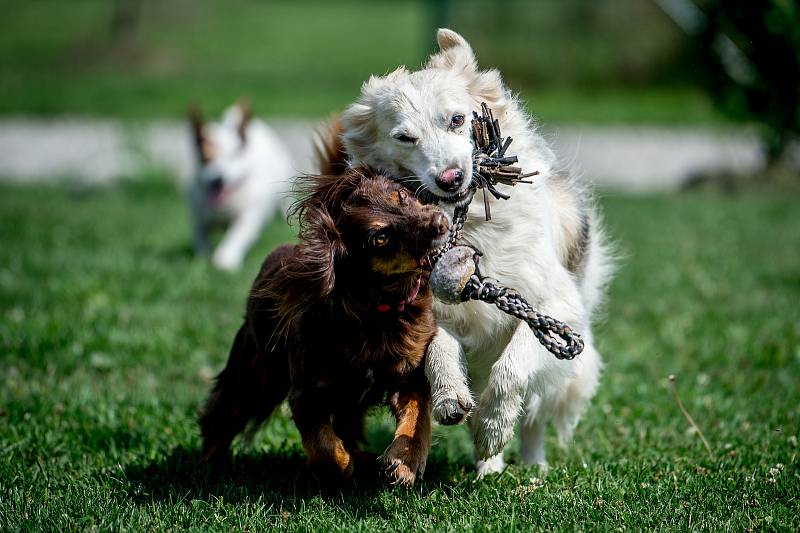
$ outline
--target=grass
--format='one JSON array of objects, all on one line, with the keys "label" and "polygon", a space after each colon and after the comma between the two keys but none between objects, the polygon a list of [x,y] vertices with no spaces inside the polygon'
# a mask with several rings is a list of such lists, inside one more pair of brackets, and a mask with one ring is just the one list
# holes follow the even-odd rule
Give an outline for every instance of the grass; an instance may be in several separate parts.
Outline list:
[{"label": "grass", "polygon": [[[355,98],[363,81],[371,74],[382,74],[402,64],[420,66],[433,46],[433,23],[426,1],[382,2],[348,0],[344,2],[230,0],[224,3],[194,0],[171,0],[167,2],[142,2],[138,26],[130,33],[111,30],[113,6],[124,1],[90,0],[71,2],[44,0],[22,3],[11,0],[0,0],[0,8],[6,15],[0,19],[0,115],[87,115],[137,119],[182,117],[191,101],[200,102],[206,109],[217,112],[244,95],[250,99],[259,114],[286,117],[321,117],[343,108]],[[556,85],[515,78],[511,84],[531,102],[531,111],[545,121],[649,123],[724,123],[707,95],[692,87],[624,88],[595,81],[578,86],[565,80]],[[568,66],[579,69],[584,55],[563,32],[553,30],[555,22],[536,29],[537,40],[531,40],[529,27],[517,28],[515,41],[490,51],[493,41],[481,33],[475,17],[455,24],[476,37],[486,57],[499,57],[487,65],[510,71],[518,62],[506,49],[526,50],[524,55],[541,59],[527,69],[541,79],[554,77]],[[594,35],[579,49],[605,49],[608,39]],[[614,48],[588,63],[619,61]]]},{"label": "grass", "polygon": [[[548,443],[552,467],[546,474],[514,464],[501,476],[478,481],[471,472],[469,439],[464,428],[438,428],[425,480],[413,489],[394,490],[367,479],[334,493],[319,493],[304,476],[298,436],[284,410],[248,445],[238,443],[232,467],[216,478],[196,465],[199,442],[194,418],[239,324],[245,293],[259,260],[272,246],[291,237],[291,230],[277,220],[256,247],[240,276],[220,274],[190,254],[187,214],[178,193],[162,180],[144,179],[105,189],[0,185],[0,453],[0,531],[112,529],[149,530],[370,530],[693,529],[713,531],[755,529],[797,530],[800,526],[798,447],[800,351],[800,229],[796,197],[777,194],[722,196],[709,193],[644,197],[608,196],[602,202],[623,259],[597,339],[608,363],[600,390],[568,450],[558,449],[553,438]],[[714,448],[710,458],[671,397],[666,376],[674,372],[681,398]],[[372,447],[380,451],[391,437],[391,423],[380,411],[368,423]],[[515,444],[506,454],[513,464],[519,455]]]}]

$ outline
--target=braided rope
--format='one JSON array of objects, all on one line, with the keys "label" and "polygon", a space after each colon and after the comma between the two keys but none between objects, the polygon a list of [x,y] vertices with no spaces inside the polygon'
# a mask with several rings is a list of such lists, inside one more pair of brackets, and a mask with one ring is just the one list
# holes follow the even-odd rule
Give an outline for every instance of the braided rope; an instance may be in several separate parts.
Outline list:
[{"label": "braided rope", "polygon": [[471,276],[461,295],[462,301],[477,300],[492,304],[504,312],[526,322],[530,327],[540,343],[558,359],[571,360],[581,353],[584,348],[584,340],[566,324],[551,317],[537,312],[517,291],[502,286],[489,278],[482,277],[477,273]]},{"label": "braided rope", "polygon": [[[572,360],[584,350],[584,340],[566,324],[537,311],[515,290],[501,286],[497,281],[482,276],[479,272],[476,257],[475,272],[469,279],[461,292],[461,301],[477,300],[492,304],[502,311],[527,323],[540,343],[558,359]],[[474,113],[473,126],[473,140],[476,146],[473,156],[474,173],[473,190],[480,188],[487,190],[497,198],[509,198],[494,188],[494,184],[498,182],[514,186],[525,178],[539,173],[523,174],[520,168],[509,166],[518,159],[504,154],[511,142],[511,138],[502,139],[499,128],[499,122],[495,120],[486,104],[482,104],[482,118]],[[431,268],[461,240],[471,198],[468,202],[455,208],[447,241],[429,256],[428,260]],[[488,199],[484,194],[484,204],[487,221],[490,217]]]}]

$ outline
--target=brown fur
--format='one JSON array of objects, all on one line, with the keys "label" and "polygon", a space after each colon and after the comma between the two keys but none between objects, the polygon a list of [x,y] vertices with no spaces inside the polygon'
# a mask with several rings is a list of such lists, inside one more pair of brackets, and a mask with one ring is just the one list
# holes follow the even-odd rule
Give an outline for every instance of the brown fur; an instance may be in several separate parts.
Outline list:
[{"label": "brown fur", "polygon": [[[317,176],[306,179],[305,198],[295,209],[301,222],[300,243],[281,246],[266,259],[250,293],[245,321],[235,338],[227,366],[219,376],[200,420],[206,460],[224,456],[234,436],[249,422],[262,422],[287,395],[313,474],[324,482],[337,482],[352,476],[360,443],[364,441],[363,421],[366,410],[387,398],[398,422],[395,438],[383,457],[393,482],[410,485],[423,471],[430,445],[430,391],[424,372],[424,354],[435,333],[431,294],[423,277],[418,295],[412,299],[424,258],[447,229],[447,220],[439,210],[399,193],[401,186],[361,168],[338,176]],[[375,246],[374,233],[383,230],[390,236],[384,246]],[[388,274],[375,264],[392,264],[400,268]],[[394,307],[388,312],[379,311],[377,306],[388,303]]]},{"label": "brown fur", "polygon": [[317,141],[314,146],[315,158],[321,175],[338,176],[346,173],[348,168],[347,155],[341,139],[341,135],[343,131],[339,115],[334,115],[322,129],[317,132]]},{"label": "brown fur", "polygon": [[206,137],[204,132],[205,122],[202,112],[197,104],[192,104],[187,112],[192,130],[197,156],[201,164],[204,164],[213,158],[213,147]]}]

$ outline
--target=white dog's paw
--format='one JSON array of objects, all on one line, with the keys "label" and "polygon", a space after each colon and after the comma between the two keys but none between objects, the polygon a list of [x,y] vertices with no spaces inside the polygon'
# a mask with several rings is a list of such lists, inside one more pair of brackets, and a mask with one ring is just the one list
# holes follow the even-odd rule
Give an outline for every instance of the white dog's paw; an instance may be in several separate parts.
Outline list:
[{"label": "white dog's paw", "polygon": [[442,425],[455,425],[464,422],[473,409],[474,404],[468,387],[464,384],[460,391],[453,391],[449,394],[436,395],[433,400],[432,414],[435,421]]},{"label": "white dog's paw", "polygon": [[501,473],[505,468],[505,464],[502,453],[501,453],[484,460],[480,460],[476,461],[476,471],[479,479],[483,478],[487,475]]},{"label": "white dog's paw", "polygon": [[514,426],[517,416],[516,410],[510,411],[490,402],[486,402],[482,400],[477,410],[475,423],[477,424],[474,442],[477,455],[480,459],[492,458],[501,453],[513,436]]},{"label": "white dog's paw", "polygon": [[223,271],[232,272],[238,271],[241,267],[243,261],[240,255],[224,249],[219,249],[212,255],[212,262],[213,266]]}]

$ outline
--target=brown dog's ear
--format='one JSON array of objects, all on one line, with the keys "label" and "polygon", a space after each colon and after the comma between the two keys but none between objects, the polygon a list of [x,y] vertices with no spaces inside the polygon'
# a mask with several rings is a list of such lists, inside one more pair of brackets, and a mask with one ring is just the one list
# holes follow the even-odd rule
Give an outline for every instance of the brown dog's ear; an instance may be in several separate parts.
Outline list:
[{"label": "brown dog's ear", "polygon": [[306,208],[304,214],[304,226],[300,234],[300,241],[296,249],[295,259],[298,263],[296,273],[306,287],[306,291],[311,298],[324,299],[332,293],[335,283],[335,275],[334,268],[335,262],[345,254],[345,248],[341,236],[331,216],[323,206],[313,205]]},{"label": "brown dog's ear", "polygon": [[303,227],[300,234],[300,242],[296,245],[293,255],[286,259],[279,271],[262,285],[254,287],[250,297],[257,299],[266,297],[275,301],[274,314],[278,320],[276,334],[284,337],[288,335],[293,325],[309,307],[325,299],[332,293],[335,283],[335,262],[345,254],[344,244],[332,218],[321,205],[304,205],[302,209]]},{"label": "brown dog's ear", "polygon": [[310,306],[327,298],[332,293],[335,283],[335,261],[344,255],[345,247],[333,220],[327,211],[321,205],[305,205],[301,208],[303,223],[299,241],[293,253],[284,263],[281,269],[262,286],[254,289],[252,294],[255,298],[268,297],[276,301],[276,315],[280,321],[277,330],[280,335],[287,335],[292,325]]},{"label": "brown dog's ear", "polygon": [[241,118],[237,127],[237,132],[242,142],[245,143],[247,139],[247,130],[253,115],[252,108],[248,100],[243,99],[236,102],[241,112]]},{"label": "brown dog's ear", "polygon": [[197,104],[193,102],[187,112],[198,157],[204,164],[208,159],[204,145],[205,141],[203,130],[205,121],[202,112]]}]

